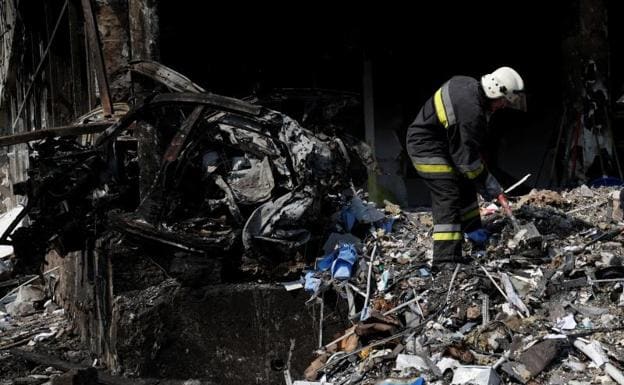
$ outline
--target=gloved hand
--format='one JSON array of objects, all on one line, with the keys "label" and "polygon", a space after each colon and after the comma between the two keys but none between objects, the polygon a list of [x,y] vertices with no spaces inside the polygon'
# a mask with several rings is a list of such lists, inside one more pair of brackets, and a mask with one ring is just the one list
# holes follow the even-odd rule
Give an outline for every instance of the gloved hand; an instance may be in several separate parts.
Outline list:
[{"label": "gloved hand", "polygon": [[502,193],[498,195],[497,199],[499,203],[500,203],[506,215],[510,216],[511,218],[512,214],[511,208],[507,199],[507,198],[504,193]]},{"label": "gloved hand", "polygon": [[466,236],[474,243],[479,246],[481,246],[485,245],[485,244],[489,238],[490,234],[486,229],[481,228],[474,231],[466,233]]},{"label": "gloved hand", "polygon": [[503,193],[503,189],[494,176],[488,172],[484,179],[477,181],[477,189],[479,194],[487,201],[491,201],[495,199],[499,194]]}]

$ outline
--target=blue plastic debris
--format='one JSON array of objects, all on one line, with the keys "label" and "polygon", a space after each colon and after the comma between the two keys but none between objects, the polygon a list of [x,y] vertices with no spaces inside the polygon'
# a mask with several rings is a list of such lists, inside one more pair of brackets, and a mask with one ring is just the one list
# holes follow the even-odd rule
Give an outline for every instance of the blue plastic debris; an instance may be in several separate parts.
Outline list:
[{"label": "blue plastic debris", "polygon": [[607,176],[603,176],[603,177],[593,180],[589,183],[590,187],[612,186],[620,186],[624,185],[624,181],[620,179],[613,177]]},{"label": "blue plastic debris", "polygon": [[388,234],[392,232],[392,227],[395,221],[395,218],[391,217],[387,217],[389,218],[384,218],[384,219],[375,223],[376,227],[379,228],[383,229],[386,234]]},{"label": "blue plastic debris", "polygon": [[357,260],[357,252],[353,244],[343,244],[337,251],[337,255],[332,265],[332,277],[338,280],[346,280],[350,278],[352,273],[353,266]]},{"label": "blue plastic debris", "polygon": [[488,231],[482,228],[481,228],[474,231],[466,233],[466,236],[474,243],[479,246],[484,246],[488,239],[489,239],[489,235],[490,235]]},{"label": "blue plastic debris", "polygon": [[313,293],[313,294],[318,292],[320,288],[321,283],[321,279],[317,278],[314,276],[315,272],[313,271],[308,271],[305,275],[304,279],[305,283],[304,284],[304,290],[307,292]]},{"label": "blue plastic debris", "polygon": [[369,203],[364,203],[360,198],[356,197],[351,200],[350,211],[354,214],[358,222],[363,223],[374,223],[383,219],[384,219],[385,215],[373,205]]},{"label": "blue plastic debris", "polygon": [[343,225],[347,232],[351,232],[352,229],[356,222],[356,218],[354,214],[351,210],[350,207],[347,207],[342,209],[340,216]]},{"label": "blue plastic debris", "polygon": [[379,210],[373,205],[369,203],[364,203],[360,198],[356,197],[351,200],[349,205],[341,210],[340,215],[340,221],[347,232],[351,232],[356,223],[373,224],[378,228],[383,228],[389,234],[392,230],[392,226],[395,220],[394,218],[386,218],[383,212]]},{"label": "blue plastic debris", "polygon": [[337,249],[326,255],[317,261],[316,266],[318,270],[322,271],[326,271],[330,269],[335,258],[337,254]]},{"label": "blue plastic debris", "polygon": [[353,266],[357,260],[357,251],[355,245],[346,243],[341,245],[330,253],[318,260],[316,266],[321,271],[331,270],[332,277],[338,280],[345,280],[351,277]]}]

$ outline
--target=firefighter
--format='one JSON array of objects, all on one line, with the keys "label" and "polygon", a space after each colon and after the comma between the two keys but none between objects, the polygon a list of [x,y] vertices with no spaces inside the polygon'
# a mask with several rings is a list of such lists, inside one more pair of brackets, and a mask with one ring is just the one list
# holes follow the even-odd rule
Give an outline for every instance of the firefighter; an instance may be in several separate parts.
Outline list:
[{"label": "firefighter", "polygon": [[462,255],[462,244],[465,232],[473,241],[482,242],[487,239],[487,233],[482,228],[477,196],[477,192],[487,200],[497,199],[507,213],[509,206],[500,184],[483,163],[480,153],[490,115],[501,108],[514,108],[525,110],[524,83],[520,75],[510,67],[501,67],[477,80],[466,76],[455,76],[442,85],[422,107],[407,131],[406,143],[407,151],[418,174],[424,181],[431,193],[433,221],[433,267],[436,271],[445,263],[468,262]]}]

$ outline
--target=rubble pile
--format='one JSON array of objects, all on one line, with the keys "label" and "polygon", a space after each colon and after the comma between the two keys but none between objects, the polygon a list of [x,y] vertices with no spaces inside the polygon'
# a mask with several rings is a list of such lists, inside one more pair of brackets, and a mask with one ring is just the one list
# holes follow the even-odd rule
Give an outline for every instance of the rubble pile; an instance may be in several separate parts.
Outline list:
[{"label": "rubble pile", "polygon": [[534,223],[539,236],[530,236],[514,227],[495,205],[482,204],[483,225],[491,235],[486,245],[465,242],[465,252],[472,257],[471,263],[436,273],[431,272],[431,240],[432,222],[430,213],[404,211],[388,202],[382,211],[357,196],[337,215],[335,232],[331,234],[323,255],[302,277],[301,286],[312,295],[310,306],[323,306],[323,299],[333,292],[346,303],[348,328],[339,336],[318,336],[318,349],[300,384],[330,383],[335,384],[487,384],[511,383],[554,384],[623,383],[624,353],[624,277],[621,212],[619,208],[619,189],[582,187],[562,192],[536,190],[515,200],[514,209],[522,225]]},{"label": "rubble pile", "polygon": [[59,365],[57,357],[64,363],[85,367],[97,364],[90,353],[86,351],[75,334],[63,308],[59,307],[51,298],[50,289],[56,280],[54,268],[44,274],[44,281],[38,276],[26,276],[0,281],[1,293],[4,293],[0,299],[0,384],[49,384],[69,369],[63,365]]}]

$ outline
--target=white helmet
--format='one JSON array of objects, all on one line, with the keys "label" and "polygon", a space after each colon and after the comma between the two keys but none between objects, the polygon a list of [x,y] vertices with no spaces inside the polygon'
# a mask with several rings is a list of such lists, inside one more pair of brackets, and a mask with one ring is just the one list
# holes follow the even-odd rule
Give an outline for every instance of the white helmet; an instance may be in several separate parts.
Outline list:
[{"label": "white helmet", "polygon": [[481,79],[481,84],[487,97],[491,99],[496,99],[504,96],[514,107],[522,109],[524,102],[524,97],[523,93],[524,89],[524,82],[520,75],[513,69],[509,67],[500,67],[490,74],[484,75]]}]

